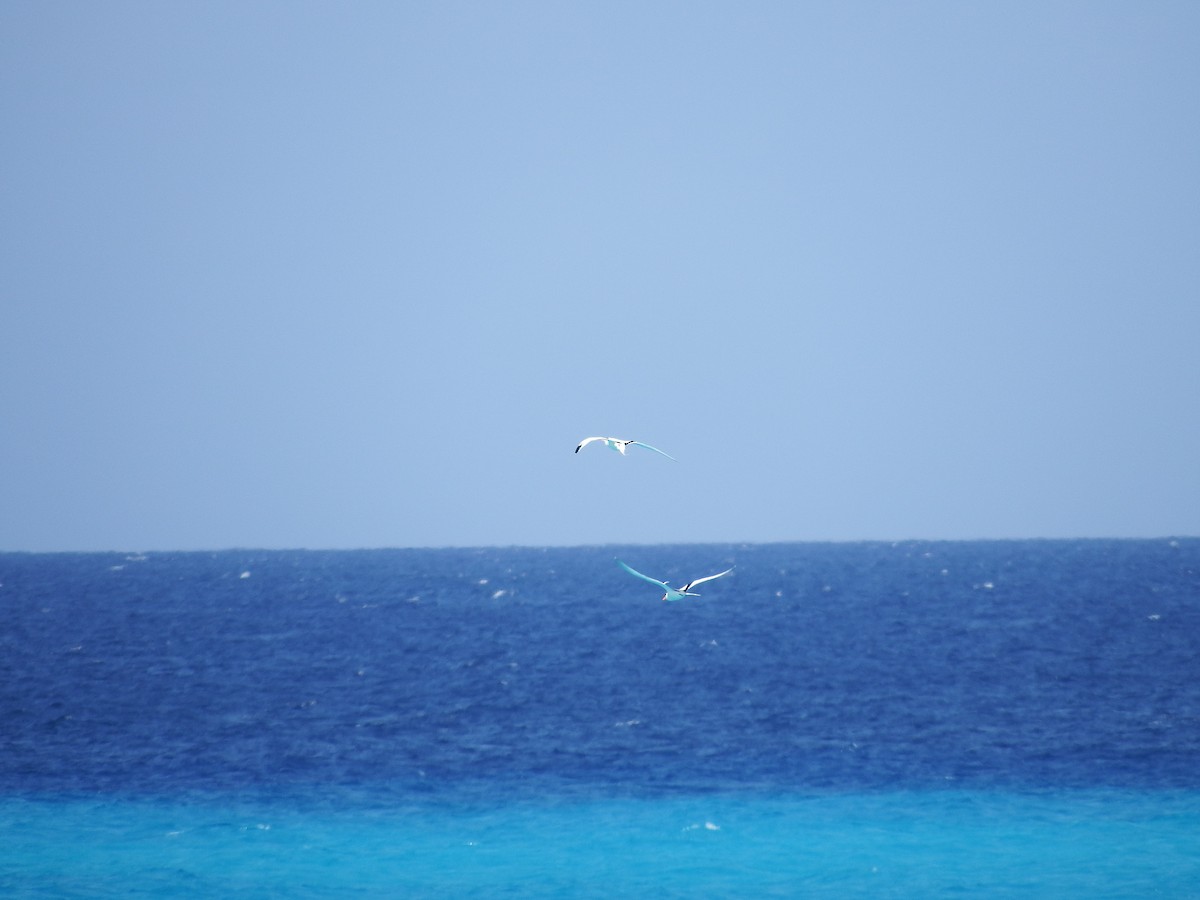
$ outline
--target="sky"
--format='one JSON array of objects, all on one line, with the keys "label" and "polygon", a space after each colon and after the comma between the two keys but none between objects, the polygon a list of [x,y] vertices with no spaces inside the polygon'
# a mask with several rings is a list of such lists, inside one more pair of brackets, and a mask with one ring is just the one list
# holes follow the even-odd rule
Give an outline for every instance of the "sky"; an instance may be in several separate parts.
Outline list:
[{"label": "sky", "polygon": [[[441,2],[100,2],[5,0],[0,7],[0,551],[46,551],[563,545],[1200,535],[1200,5],[1192,2]],[[647,441],[679,461],[632,448],[626,457],[577,442],[594,434]]]}]

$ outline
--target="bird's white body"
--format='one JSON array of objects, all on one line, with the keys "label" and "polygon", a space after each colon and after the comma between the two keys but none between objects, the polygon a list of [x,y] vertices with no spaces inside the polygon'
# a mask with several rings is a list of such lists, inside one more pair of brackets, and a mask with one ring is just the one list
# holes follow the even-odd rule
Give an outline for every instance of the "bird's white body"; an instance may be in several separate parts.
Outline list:
[{"label": "bird's white body", "polygon": [[728,574],[733,571],[732,567],[720,573],[692,580],[677,589],[671,587],[665,582],[647,576],[633,569],[618,559],[617,564],[630,574],[643,580],[656,585],[665,591],[662,601],[674,601],[681,600],[685,597],[700,596],[690,589],[702,583]]},{"label": "bird's white body", "polygon": [[627,448],[631,445],[639,446],[660,454],[674,461],[674,457],[657,448],[639,441],[622,439],[611,437],[588,437],[578,444],[575,450],[576,454],[588,444],[600,440],[604,445],[625,456]]}]

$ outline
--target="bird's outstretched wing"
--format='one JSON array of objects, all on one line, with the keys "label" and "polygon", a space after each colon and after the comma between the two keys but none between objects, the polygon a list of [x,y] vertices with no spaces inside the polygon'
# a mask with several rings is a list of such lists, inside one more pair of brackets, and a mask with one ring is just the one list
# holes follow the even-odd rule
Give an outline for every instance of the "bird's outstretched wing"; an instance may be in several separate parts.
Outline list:
[{"label": "bird's outstretched wing", "polygon": [[606,441],[608,438],[600,437],[588,437],[580,442],[575,449],[576,454],[585,446],[594,441]]},{"label": "bird's outstretched wing", "polygon": [[673,457],[657,448],[643,442],[637,441],[630,441],[629,443],[642,447],[660,454],[674,461],[678,461]]},{"label": "bird's outstretched wing", "polygon": [[727,575],[733,571],[733,566],[731,568],[720,573],[696,579],[686,584],[681,588],[681,592],[686,592],[702,583]]},{"label": "bird's outstretched wing", "polygon": [[652,578],[636,571],[618,559],[617,561],[618,565],[631,575],[653,584],[665,590],[670,590],[669,586],[664,582]]}]

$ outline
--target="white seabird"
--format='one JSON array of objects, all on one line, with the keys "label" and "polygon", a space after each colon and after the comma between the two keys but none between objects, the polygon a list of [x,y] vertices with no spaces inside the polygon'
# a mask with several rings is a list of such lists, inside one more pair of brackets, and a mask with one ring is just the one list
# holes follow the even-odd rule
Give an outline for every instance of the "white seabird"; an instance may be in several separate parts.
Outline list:
[{"label": "white seabird", "polygon": [[575,450],[576,454],[586,445],[595,441],[602,441],[604,445],[624,456],[629,445],[636,445],[658,453],[676,462],[675,458],[659,449],[640,441],[620,439],[611,437],[588,437],[578,444]]},{"label": "white seabird", "polygon": [[650,583],[654,584],[664,590],[663,601],[674,601],[681,600],[686,596],[700,596],[690,589],[700,584],[726,575],[733,571],[733,567],[722,572],[690,581],[678,589],[671,588],[667,583],[647,576],[633,569],[617,558],[617,564],[630,574]]}]

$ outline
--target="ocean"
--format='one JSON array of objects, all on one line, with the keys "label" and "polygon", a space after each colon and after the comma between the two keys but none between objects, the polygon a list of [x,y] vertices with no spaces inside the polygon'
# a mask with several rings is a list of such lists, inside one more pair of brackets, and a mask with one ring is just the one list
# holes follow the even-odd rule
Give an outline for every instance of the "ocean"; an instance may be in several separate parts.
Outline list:
[{"label": "ocean", "polygon": [[[0,895],[7,897],[1200,897],[1200,538],[1155,540],[1003,541],[181,553],[0,554]],[[701,596],[672,603],[616,566],[615,558],[674,585],[734,566],[733,574],[699,586]]]}]

